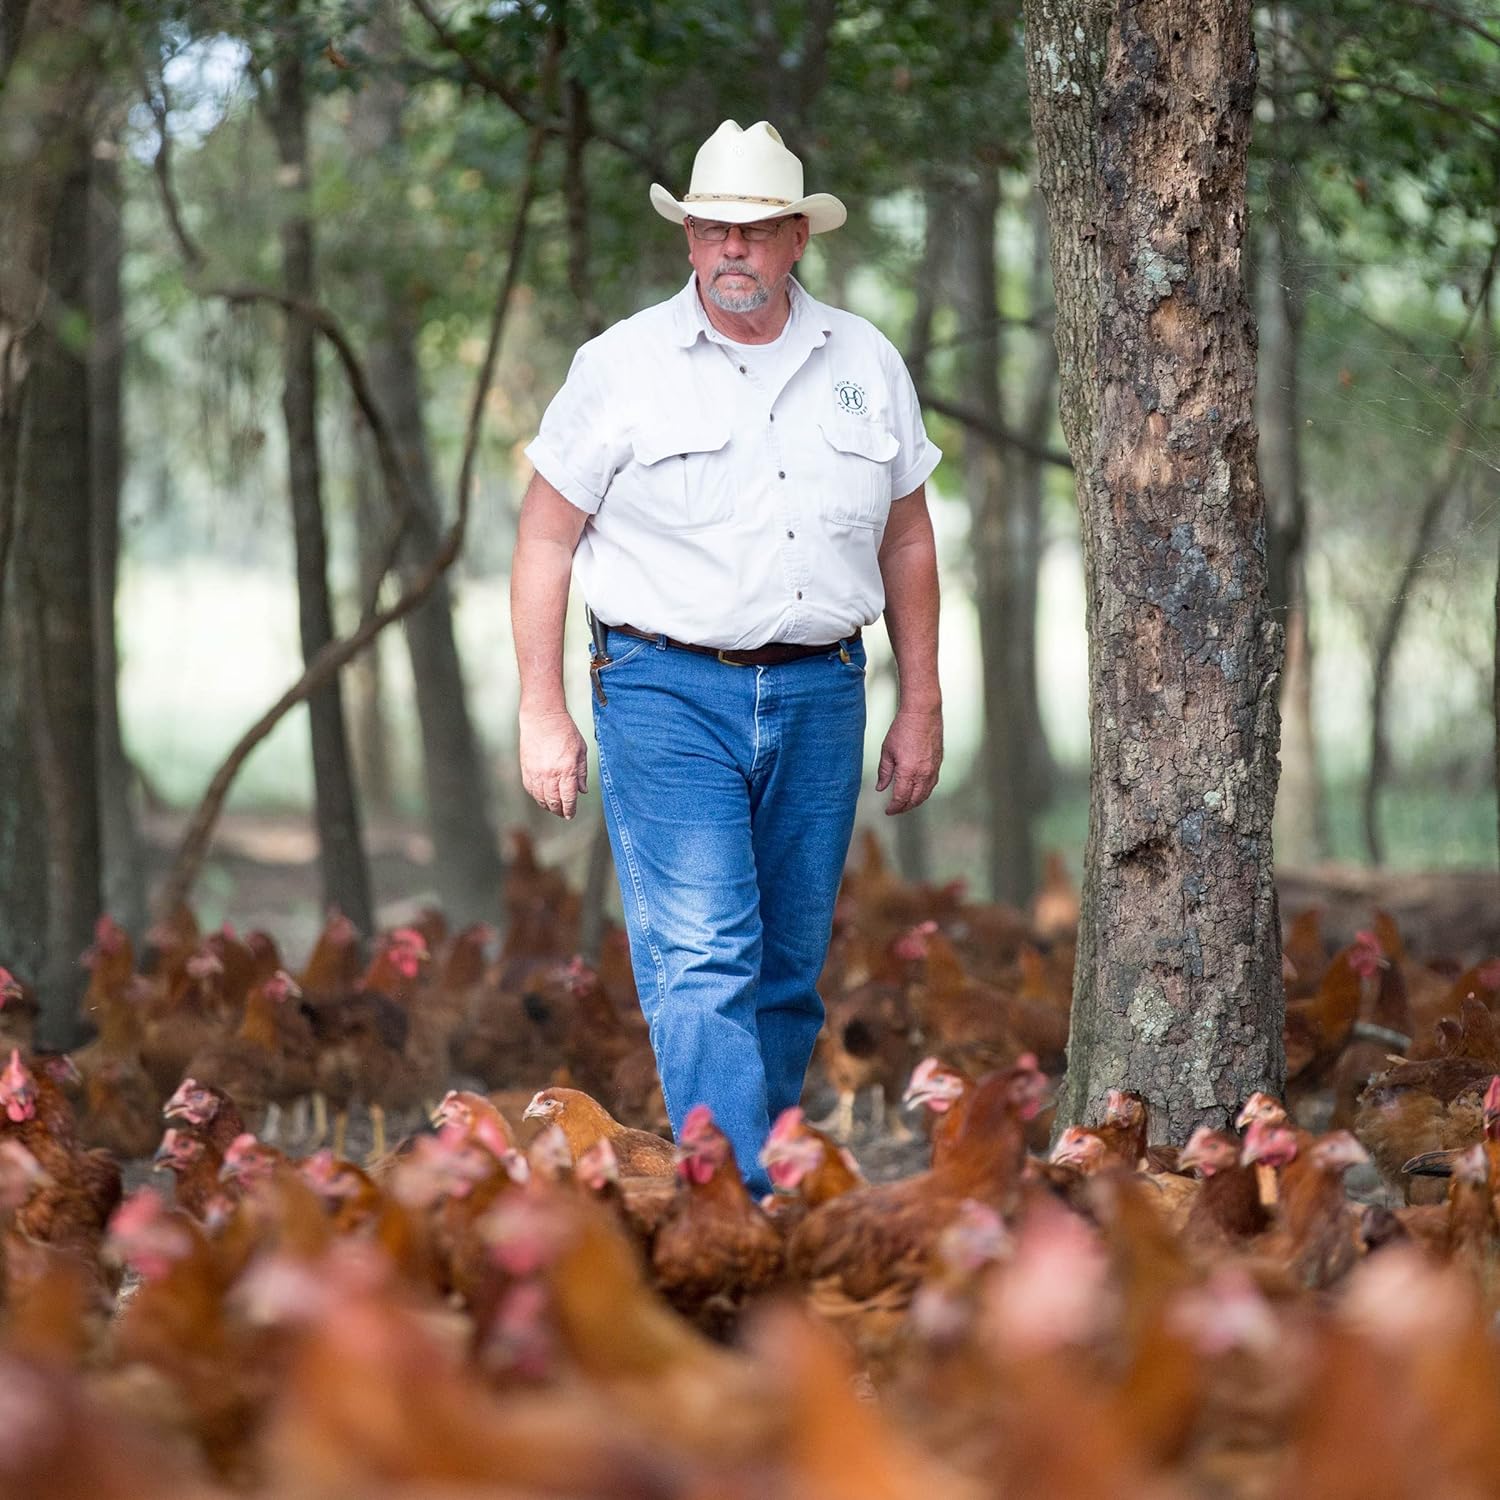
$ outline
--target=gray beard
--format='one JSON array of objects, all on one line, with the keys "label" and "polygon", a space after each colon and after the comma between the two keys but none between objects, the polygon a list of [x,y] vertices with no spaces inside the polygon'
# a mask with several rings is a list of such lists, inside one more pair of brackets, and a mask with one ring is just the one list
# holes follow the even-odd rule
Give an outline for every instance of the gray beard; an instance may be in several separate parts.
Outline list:
[{"label": "gray beard", "polygon": [[758,310],[766,305],[771,297],[771,287],[757,274],[745,267],[742,273],[754,280],[756,286],[750,291],[738,293],[726,291],[718,286],[719,272],[722,268],[717,268],[707,288],[708,299],[721,310],[733,313],[745,313]]}]

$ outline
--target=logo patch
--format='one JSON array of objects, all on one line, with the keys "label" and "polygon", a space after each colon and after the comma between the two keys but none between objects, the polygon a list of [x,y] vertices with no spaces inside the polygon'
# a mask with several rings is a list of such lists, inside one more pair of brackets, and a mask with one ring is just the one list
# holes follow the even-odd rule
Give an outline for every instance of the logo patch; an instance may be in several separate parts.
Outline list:
[{"label": "logo patch", "polygon": [[835,394],[841,410],[849,414],[864,415],[867,411],[865,390],[853,380],[839,381],[835,387]]}]

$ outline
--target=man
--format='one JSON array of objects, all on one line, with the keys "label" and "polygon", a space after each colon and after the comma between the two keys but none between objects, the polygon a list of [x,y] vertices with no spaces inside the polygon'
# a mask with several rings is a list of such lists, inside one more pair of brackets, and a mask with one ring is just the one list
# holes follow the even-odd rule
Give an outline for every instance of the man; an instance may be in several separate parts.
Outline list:
[{"label": "man", "polygon": [[549,811],[570,819],[586,783],[587,748],[565,706],[560,668],[564,618],[574,557],[593,623],[592,708],[604,801],[638,988],[674,1133],[693,1104],[710,1105],[753,1191],[770,1189],[758,1156],[771,1119],[798,1100],[823,1012],[817,992],[863,769],[863,628],[884,612],[900,676],[900,705],[882,748],[876,789],[892,789],[887,813],[906,812],[931,794],[943,754],[937,666],[938,578],[924,484],[941,455],[926,438],[913,385],[894,347],[865,320],[814,301],[790,275],[810,236],[842,225],[846,209],[830,194],[803,195],[803,167],[770,125],[723,123],[697,154],[689,193],[680,201],[656,184],[650,198],[664,218],[683,224],[693,275],[679,295],[618,324],[580,349],[528,452],[537,470],[524,499],[512,572],[512,619],[521,679],[520,760],[525,789]]}]

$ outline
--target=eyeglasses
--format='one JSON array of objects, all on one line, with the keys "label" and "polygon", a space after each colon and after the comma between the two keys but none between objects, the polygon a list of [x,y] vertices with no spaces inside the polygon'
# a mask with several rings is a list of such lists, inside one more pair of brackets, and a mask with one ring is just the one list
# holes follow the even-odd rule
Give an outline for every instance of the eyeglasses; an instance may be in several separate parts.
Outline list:
[{"label": "eyeglasses", "polygon": [[738,229],[747,243],[765,242],[776,238],[784,224],[790,221],[786,218],[774,220],[731,225],[726,223],[701,221],[689,216],[688,220],[694,237],[700,241],[712,243],[724,242],[732,229]]}]

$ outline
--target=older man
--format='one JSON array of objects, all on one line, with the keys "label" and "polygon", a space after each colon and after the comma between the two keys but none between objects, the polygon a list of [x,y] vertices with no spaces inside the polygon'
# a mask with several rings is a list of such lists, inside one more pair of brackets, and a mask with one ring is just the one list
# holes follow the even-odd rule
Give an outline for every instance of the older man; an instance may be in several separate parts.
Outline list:
[{"label": "older man", "polygon": [[574,560],[593,623],[592,708],[604,802],[638,987],[674,1132],[695,1103],[711,1106],[752,1189],[769,1187],[757,1158],[771,1119],[798,1100],[823,1012],[817,992],[861,779],[865,714],[863,629],[883,613],[899,670],[900,704],[882,746],[876,789],[891,789],[888,814],[917,807],[935,786],[943,753],[937,669],[938,578],[924,485],[941,455],[926,437],[913,384],[896,350],[868,321],[814,300],[791,275],[812,234],[839,228],[847,215],[836,197],[803,194],[803,167],[770,125],[725,122],[697,153],[690,190],[681,200],[653,184],[653,206],[683,228],[693,275],[679,294],[618,324],[580,349],[528,452],[537,470],[525,497],[512,573],[512,619],[521,679],[520,762],[526,790],[548,810],[570,819],[586,783],[586,746],[566,708],[560,674],[564,616]]}]

